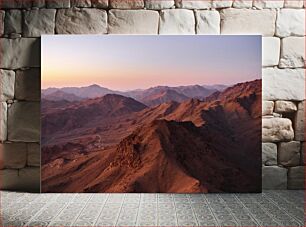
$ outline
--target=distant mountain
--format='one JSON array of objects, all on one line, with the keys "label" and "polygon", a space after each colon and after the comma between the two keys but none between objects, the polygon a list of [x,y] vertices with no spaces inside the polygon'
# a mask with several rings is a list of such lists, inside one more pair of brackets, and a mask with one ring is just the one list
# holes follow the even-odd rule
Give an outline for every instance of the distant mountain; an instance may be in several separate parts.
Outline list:
[{"label": "distant mountain", "polygon": [[42,113],[42,123],[44,127],[42,128],[43,140],[49,137],[54,133],[58,133],[62,132],[66,133],[72,130],[78,130],[90,123],[97,124],[102,121],[107,121],[107,119],[125,115],[145,109],[147,106],[131,98],[126,97],[119,95],[109,94],[102,97],[93,99],[87,99],[79,102],[73,103],[64,108],[57,109],[57,111],[53,111],[49,114]]},{"label": "distant mountain", "polygon": [[59,90],[57,90],[53,92],[48,94],[42,94],[42,99],[45,99],[51,101],[58,101],[63,100],[72,102],[73,101],[78,101],[82,100],[82,98],[73,94],[64,92],[65,91]]},{"label": "distant mountain", "polygon": [[[176,87],[160,86],[154,87],[147,89],[138,89],[130,91],[122,92],[124,91],[116,91],[94,84],[86,87],[74,87],[54,88],[42,89],[42,97],[49,100],[60,100],[61,94],[64,100],[76,101],[78,97],[83,99],[88,98],[92,98],[101,97],[107,94],[116,94],[121,95],[135,99],[147,105],[151,106],[158,105],[162,103],[172,101],[181,102],[186,100],[189,98],[197,98],[202,99],[219,90],[211,87],[206,87],[198,85],[180,86]],[[77,97],[68,97],[62,93],[71,94]]]},{"label": "distant mountain", "polygon": [[92,85],[83,87],[74,87],[54,88],[50,88],[42,90],[42,94],[45,95],[49,95],[57,91],[61,91],[70,94],[72,94],[79,97],[84,98],[94,98],[101,97],[107,94],[121,94],[121,92],[111,90],[107,88],[105,88],[95,84]]},{"label": "distant mountain", "polygon": [[107,95],[101,98],[84,100],[52,113],[43,115],[42,140],[43,163],[42,174],[42,184],[44,192],[216,192],[224,191],[229,192],[260,192],[261,185],[261,79],[249,82],[240,83],[221,91],[216,91],[204,100],[194,98],[179,102],[172,101],[151,107],[148,107],[134,99],[118,95]]},{"label": "distant mountain", "polygon": [[146,94],[142,97],[139,97],[138,95],[137,100],[138,100],[145,104],[149,106],[154,106],[173,101],[178,102],[182,102],[190,98],[188,98],[188,97],[182,94],[181,94],[174,90],[168,89],[164,89],[166,90],[155,90],[151,92],[143,93]]},{"label": "distant mountain", "polygon": [[229,87],[231,87],[231,86],[219,84],[214,84],[216,85],[202,85],[202,87],[209,89],[220,91],[222,91]]}]

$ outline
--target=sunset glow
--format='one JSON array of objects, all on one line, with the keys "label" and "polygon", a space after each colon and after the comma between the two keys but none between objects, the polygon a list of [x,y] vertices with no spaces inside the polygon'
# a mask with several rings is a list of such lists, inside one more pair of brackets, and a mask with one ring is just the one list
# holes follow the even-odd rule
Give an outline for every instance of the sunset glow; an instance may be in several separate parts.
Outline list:
[{"label": "sunset glow", "polygon": [[261,78],[261,36],[129,36],[119,35],[115,36],[109,35],[105,36],[95,35],[47,35],[42,37],[42,88],[55,87],[87,86],[93,84],[98,84],[103,87],[116,90],[127,90],[152,87],[159,85],[173,86],[199,84],[231,84]]}]

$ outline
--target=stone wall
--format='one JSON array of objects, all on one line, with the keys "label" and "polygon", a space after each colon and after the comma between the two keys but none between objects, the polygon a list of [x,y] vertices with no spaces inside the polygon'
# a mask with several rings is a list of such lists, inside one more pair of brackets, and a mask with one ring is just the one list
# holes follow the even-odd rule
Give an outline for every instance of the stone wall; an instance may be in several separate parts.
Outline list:
[{"label": "stone wall", "polygon": [[1,0],[0,13],[0,39],[1,55],[0,68],[1,90],[0,121],[1,189],[38,191],[40,183],[40,154],[39,150],[40,128],[39,114],[40,104],[40,34],[259,34],[263,35],[263,157],[263,188],[268,189],[303,189],[304,169],[305,162],[303,153],[305,146],[304,124],[305,90],[305,2],[298,0],[222,0],[61,0]]}]

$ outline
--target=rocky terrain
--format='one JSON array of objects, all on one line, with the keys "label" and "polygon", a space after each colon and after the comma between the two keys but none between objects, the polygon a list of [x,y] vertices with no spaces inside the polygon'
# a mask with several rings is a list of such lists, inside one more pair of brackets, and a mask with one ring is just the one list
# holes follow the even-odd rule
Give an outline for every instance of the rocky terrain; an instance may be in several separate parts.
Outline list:
[{"label": "rocky terrain", "polygon": [[56,100],[42,100],[42,191],[47,192],[177,192],[181,193],[190,192],[256,192],[261,191],[261,80],[255,80],[219,90],[210,90],[205,94],[206,88],[194,89],[196,94],[190,94],[187,87],[174,89],[159,87],[159,94],[167,94],[167,99],[162,95],[147,95],[151,103],[145,103],[130,97],[126,97],[121,94],[109,94],[96,98],[84,98],[80,101]]}]

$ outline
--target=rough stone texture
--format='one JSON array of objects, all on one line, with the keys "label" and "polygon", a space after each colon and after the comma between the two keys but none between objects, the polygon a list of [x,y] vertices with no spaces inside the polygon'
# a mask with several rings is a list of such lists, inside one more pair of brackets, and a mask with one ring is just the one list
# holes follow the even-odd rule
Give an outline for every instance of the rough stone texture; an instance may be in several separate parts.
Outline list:
[{"label": "rough stone texture", "polygon": [[139,9],[144,8],[144,1],[142,0],[113,0],[109,0],[109,4],[110,8],[123,9]]},{"label": "rough stone texture", "polygon": [[0,35],[3,35],[4,33],[4,25],[5,15],[5,11],[1,10],[0,11]]},{"label": "rough stone texture", "polygon": [[285,101],[279,100],[275,102],[275,112],[280,113],[289,113],[297,111],[297,107],[295,103],[290,101]]},{"label": "rough stone texture", "polygon": [[26,166],[27,156],[27,147],[25,143],[6,143],[4,144],[0,144],[0,167],[1,169],[5,168],[18,169],[24,168]]},{"label": "rough stone texture", "polygon": [[253,4],[252,5],[252,1],[248,0],[234,0],[233,3],[233,7],[236,8],[251,8]]},{"label": "rough stone texture", "polygon": [[91,7],[91,1],[89,0],[70,0],[71,7]]},{"label": "rough stone texture", "polygon": [[284,7],[289,8],[303,8],[303,0],[284,0]]},{"label": "rough stone texture", "polygon": [[276,24],[276,35],[280,37],[295,36],[304,36],[305,34],[305,10],[303,9],[281,9],[278,13]]},{"label": "rough stone texture", "polygon": [[92,6],[98,8],[107,8],[108,6],[108,0],[91,0]]},{"label": "rough stone texture", "polygon": [[0,105],[0,142],[4,142],[3,141],[7,140],[7,103],[5,102],[1,102]]},{"label": "rough stone texture", "polygon": [[287,189],[287,169],[285,168],[280,167],[276,166],[266,166],[262,168],[262,185],[263,189]]},{"label": "rough stone texture", "polygon": [[282,46],[280,64],[279,66],[282,68],[293,68],[304,67],[305,65],[305,38],[303,37],[288,37],[282,39]]},{"label": "rough stone texture", "polygon": [[168,9],[174,7],[175,3],[174,0],[145,0],[145,5],[146,9],[151,9],[155,10]]},{"label": "rough stone texture", "polygon": [[305,175],[304,166],[300,166],[298,167],[293,167],[289,168],[288,175],[288,189],[304,189],[304,179]]},{"label": "rough stone texture", "polygon": [[46,4],[45,0],[33,0],[32,3],[32,7],[41,8],[45,7],[46,5]]},{"label": "rough stone texture", "polygon": [[28,152],[27,161],[27,165],[30,166],[34,166],[39,167],[40,165],[41,158],[40,157],[40,145],[36,143],[28,143],[27,146]]},{"label": "rough stone texture", "polygon": [[4,52],[2,50],[2,58],[0,62],[0,67],[5,68],[16,69],[26,67],[40,67],[40,39],[30,38],[26,38],[8,39],[0,38],[0,46]]},{"label": "rough stone texture", "polygon": [[40,139],[40,106],[39,102],[17,102],[12,104],[12,105],[8,110],[8,140],[16,142],[38,142]]},{"label": "rough stone texture", "polygon": [[284,69],[270,68],[266,68],[262,70],[263,88],[262,92],[264,100],[292,100],[296,101],[305,99],[305,75],[303,69]]},{"label": "rough stone texture", "polygon": [[175,4],[177,8],[194,9],[208,9],[212,7],[212,2],[208,0],[195,0],[197,1],[191,0],[175,0]]},{"label": "rough stone texture", "polygon": [[294,137],[294,132],[292,127],[292,123],[290,119],[282,118],[263,118],[262,121],[262,141],[265,142],[272,142],[287,141],[291,141]]},{"label": "rough stone texture", "polygon": [[160,24],[159,33],[162,34],[195,34],[195,20],[193,11],[185,9],[177,9],[173,10],[162,10],[161,13]]},{"label": "rough stone texture", "polygon": [[32,10],[26,11],[24,13],[24,24],[23,28],[24,28],[23,32],[23,36],[26,37],[39,37],[44,34],[54,34],[55,22],[55,18],[56,10],[54,9],[36,9]]},{"label": "rough stone texture", "polygon": [[279,64],[280,50],[280,39],[276,37],[263,37],[262,40],[262,65],[265,66],[275,66]]},{"label": "rough stone texture", "polygon": [[231,7],[233,2],[232,0],[212,0],[212,8],[222,8]]},{"label": "rough stone texture", "polygon": [[14,98],[14,90],[15,76],[15,72],[11,70],[4,70],[0,69],[0,101],[4,101],[11,100]]},{"label": "rough stone texture", "polygon": [[5,34],[18,33],[22,33],[22,11],[20,10],[16,10],[12,9],[12,10],[7,11],[5,16],[4,25],[4,32]]},{"label": "rough stone texture", "polygon": [[20,170],[16,170],[10,169],[1,170],[0,173],[1,184],[0,186],[2,190],[26,191],[29,192],[39,192],[40,190],[40,168],[34,167],[28,167]]},{"label": "rough stone texture", "polygon": [[116,34],[157,34],[158,32],[159,15],[157,11],[145,10],[109,10],[109,24],[108,22],[109,29],[109,33]]},{"label": "rough stone texture", "polygon": [[254,0],[253,2],[253,6],[257,8],[257,9],[270,8],[282,8],[284,4],[284,0],[271,0],[273,1],[269,0]]},{"label": "rough stone texture", "polygon": [[58,10],[56,18],[56,33],[61,34],[103,34],[107,32],[107,14],[104,10],[98,9],[90,9],[84,8],[80,9],[76,8],[71,8],[69,9],[62,9]]},{"label": "rough stone texture", "polygon": [[32,6],[32,1],[28,0],[1,0],[0,7],[4,9],[12,9],[29,8]]},{"label": "rough stone texture", "polygon": [[275,10],[265,9],[261,10],[243,9],[237,9],[232,8],[228,9],[221,10],[221,34],[259,34],[265,36],[274,36],[275,26],[276,14]]},{"label": "rough stone texture", "polygon": [[272,166],[277,165],[277,145],[273,143],[262,143],[262,164],[268,166]]},{"label": "rough stone texture", "polygon": [[301,158],[300,165],[304,165],[305,166],[306,165],[305,154],[306,150],[305,152],[305,146],[306,142],[302,142],[301,145]]},{"label": "rough stone texture", "polygon": [[61,8],[69,8],[70,6],[70,0],[45,0],[46,2],[47,9],[48,8],[56,8],[54,9]]},{"label": "rough stone texture", "polygon": [[278,153],[278,164],[288,167],[291,166],[298,166],[300,163],[300,142],[296,141],[291,141],[289,142],[282,142],[279,144]]},{"label": "rough stone texture", "polygon": [[273,113],[274,106],[274,102],[272,101],[263,101],[262,104],[262,115],[272,115]]},{"label": "rough stone texture", "polygon": [[298,110],[296,114],[294,122],[295,136],[295,140],[300,141],[305,141],[305,101],[298,103]]},{"label": "rough stone texture", "polygon": [[41,76],[40,69],[38,68],[30,68],[32,69],[24,70],[20,70],[16,71],[15,93],[15,97],[17,100],[38,101],[40,100],[41,82]]},{"label": "rough stone texture", "polygon": [[197,24],[196,25],[196,30],[197,34],[220,34],[220,15],[218,11],[199,10],[195,11],[195,12]]}]

